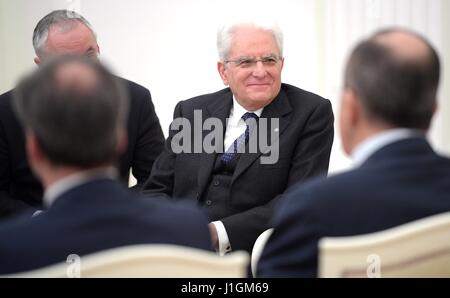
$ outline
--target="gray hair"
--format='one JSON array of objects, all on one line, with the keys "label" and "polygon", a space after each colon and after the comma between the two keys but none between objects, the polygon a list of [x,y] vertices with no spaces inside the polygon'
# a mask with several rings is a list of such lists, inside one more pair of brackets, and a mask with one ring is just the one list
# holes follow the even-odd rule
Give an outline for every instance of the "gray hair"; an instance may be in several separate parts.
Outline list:
[{"label": "gray hair", "polygon": [[[49,160],[55,165],[69,165],[87,168],[106,163],[112,163],[118,156],[117,148],[119,132],[126,131],[129,101],[125,86],[102,65],[84,57],[72,56],[62,56],[48,62],[22,81],[15,90],[14,107],[19,119],[25,128],[29,129],[35,134],[39,144]],[[89,76],[88,82],[85,75]]]},{"label": "gray hair", "polygon": [[78,13],[74,11],[64,10],[55,10],[44,17],[39,21],[34,30],[33,35],[33,46],[35,50],[36,55],[41,56],[45,53],[46,45],[50,28],[53,26],[57,26],[61,28],[64,32],[69,31],[80,23],[81,23],[88,27],[93,34],[96,39],[96,34],[91,25],[85,18]]},{"label": "gray hair", "polygon": [[246,27],[249,27],[266,31],[268,31],[272,34],[275,41],[278,47],[280,52],[280,56],[283,57],[283,34],[281,30],[278,25],[274,24],[268,24],[248,22],[248,23],[242,22],[244,23],[234,23],[225,25],[219,28],[217,35],[217,47],[220,61],[225,62],[228,58],[231,47],[233,36],[238,29]]}]

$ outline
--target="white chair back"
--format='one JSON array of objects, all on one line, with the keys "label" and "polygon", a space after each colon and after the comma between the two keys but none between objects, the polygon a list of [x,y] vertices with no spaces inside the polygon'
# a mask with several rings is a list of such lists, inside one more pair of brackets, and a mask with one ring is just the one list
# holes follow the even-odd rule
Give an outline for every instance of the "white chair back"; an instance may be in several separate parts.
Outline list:
[{"label": "white chair back", "polygon": [[321,239],[319,243],[319,276],[324,277],[450,277],[450,211],[412,222],[383,231],[359,236],[327,238]]},{"label": "white chair back", "polygon": [[36,278],[58,277],[62,278],[67,277],[151,277],[181,278],[220,277],[237,278],[246,277],[248,264],[250,259],[248,253],[241,251],[234,252],[222,257],[210,252],[192,248],[173,245],[157,244],[147,244],[115,248],[80,257],[79,267],[74,263],[62,263],[31,271],[3,277],[27,277]]},{"label": "white chair back", "polygon": [[273,228],[272,228],[263,232],[256,240],[252,250],[251,259],[251,270],[254,277],[256,276],[258,263],[264,248],[268,240],[273,232]]}]

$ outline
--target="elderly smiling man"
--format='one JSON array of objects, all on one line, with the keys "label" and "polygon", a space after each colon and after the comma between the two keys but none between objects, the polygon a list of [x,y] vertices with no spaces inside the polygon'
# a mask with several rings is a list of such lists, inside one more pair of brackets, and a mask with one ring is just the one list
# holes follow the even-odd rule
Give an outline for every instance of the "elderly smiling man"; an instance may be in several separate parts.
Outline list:
[{"label": "elderly smiling man", "polygon": [[[333,138],[333,115],[330,102],[316,95],[287,84],[281,84],[281,74],[284,62],[281,31],[277,27],[250,23],[226,25],[218,31],[218,46],[219,54],[218,71],[225,85],[230,87],[214,93],[200,96],[180,102],[175,108],[174,117],[186,119],[190,123],[194,123],[194,115],[202,115],[202,121],[212,118],[220,119],[223,127],[221,149],[216,153],[174,152],[172,139],[180,132],[172,126],[163,152],[156,161],[151,175],[144,188],[144,193],[150,196],[163,194],[171,198],[195,200],[205,208],[211,222],[210,227],[214,248],[222,254],[231,250],[251,250],[256,237],[267,228],[273,209],[282,193],[292,185],[317,175],[326,175]],[[236,153],[239,146],[247,146],[251,129],[248,119],[256,122],[259,130],[263,119],[277,119],[279,125],[270,131],[276,130],[278,136],[268,142],[279,150],[276,163],[263,163],[262,158],[267,152],[260,150],[253,152]],[[194,130],[190,142],[194,142],[199,133],[204,140],[206,133]]]}]

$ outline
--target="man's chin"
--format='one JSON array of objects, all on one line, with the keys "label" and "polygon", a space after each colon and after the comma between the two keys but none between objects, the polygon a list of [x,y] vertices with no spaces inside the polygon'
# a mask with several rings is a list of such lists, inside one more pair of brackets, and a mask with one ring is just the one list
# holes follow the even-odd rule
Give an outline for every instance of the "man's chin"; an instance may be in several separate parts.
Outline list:
[{"label": "man's chin", "polygon": [[258,107],[258,109],[262,107],[264,107],[271,103],[271,102],[273,99],[273,98],[266,95],[262,96],[254,96],[250,98],[250,100],[253,106]]}]

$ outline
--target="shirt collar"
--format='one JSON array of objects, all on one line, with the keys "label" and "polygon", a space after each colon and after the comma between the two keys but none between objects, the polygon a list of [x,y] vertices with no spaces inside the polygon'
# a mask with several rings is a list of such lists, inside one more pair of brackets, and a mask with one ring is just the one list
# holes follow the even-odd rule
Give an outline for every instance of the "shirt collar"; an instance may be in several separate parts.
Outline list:
[{"label": "shirt collar", "polygon": [[353,167],[357,167],[363,164],[370,156],[383,147],[395,142],[401,140],[417,136],[423,136],[423,132],[417,130],[402,128],[392,129],[374,135],[368,138],[358,145],[354,149],[351,154],[351,157],[353,161]]},{"label": "shirt collar", "polygon": [[45,205],[49,208],[56,200],[56,199],[69,190],[93,180],[104,179],[117,179],[118,175],[117,169],[113,167],[103,167],[90,170],[82,171],[76,173],[63,178],[50,185],[45,191],[43,200]]},{"label": "shirt collar", "polygon": [[237,126],[242,119],[242,116],[246,113],[253,113],[260,117],[263,111],[264,107],[252,112],[247,110],[239,104],[234,95],[233,96],[233,105],[231,109],[229,119],[229,123],[235,126]]}]

